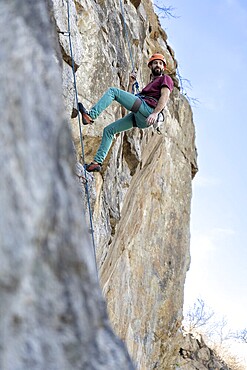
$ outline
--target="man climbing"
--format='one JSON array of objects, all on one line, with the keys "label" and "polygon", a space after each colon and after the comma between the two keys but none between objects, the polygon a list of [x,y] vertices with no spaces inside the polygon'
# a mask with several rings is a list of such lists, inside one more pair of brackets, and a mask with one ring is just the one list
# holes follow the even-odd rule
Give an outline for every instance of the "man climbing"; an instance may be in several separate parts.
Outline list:
[{"label": "man climbing", "polygon": [[152,55],[148,62],[148,66],[151,71],[151,81],[139,94],[135,95],[131,93],[132,87],[136,80],[135,74],[130,74],[128,92],[120,89],[111,87],[106,92],[96,104],[88,111],[84,107],[80,102],[79,105],[79,110],[82,115],[83,124],[88,124],[93,122],[100,114],[106,108],[115,100],[131,112],[122,118],[105,127],[103,131],[103,135],[101,143],[93,160],[90,164],[86,165],[86,170],[90,172],[96,171],[100,171],[103,162],[111,146],[115,134],[128,130],[134,127],[138,127],[143,129],[152,125],[157,121],[159,113],[163,110],[167,103],[171,92],[173,88],[173,80],[168,76],[163,74],[166,67],[166,62],[165,57],[161,54],[157,53]]}]

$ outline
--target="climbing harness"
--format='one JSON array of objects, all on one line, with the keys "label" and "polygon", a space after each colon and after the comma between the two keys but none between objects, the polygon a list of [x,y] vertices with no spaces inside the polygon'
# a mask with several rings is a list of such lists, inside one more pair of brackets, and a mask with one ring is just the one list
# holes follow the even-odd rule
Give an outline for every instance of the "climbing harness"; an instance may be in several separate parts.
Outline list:
[{"label": "climbing harness", "polygon": [[[68,36],[69,42],[70,55],[71,59],[71,64],[73,76],[73,81],[75,94],[76,106],[79,113],[79,108],[78,93],[76,81],[75,70],[75,65],[73,56],[73,52],[71,36],[70,25],[70,13],[69,0],[66,0],[67,4],[67,19],[68,17],[67,26],[68,30],[65,32],[58,31],[65,36]],[[96,255],[95,241],[94,234],[93,222],[92,213],[90,202],[90,196],[88,187],[88,183],[87,172],[84,168],[84,176],[80,176],[83,178],[83,182],[85,186],[85,190],[87,198],[88,209],[90,222],[90,229],[92,237],[93,250],[94,256],[95,265],[97,278],[98,278],[97,268]],[[84,165],[85,163],[84,144],[83,143],[82,128],[80,116],[80,114],[78,114],[78,122],[80,137],[80,141],[82,153],[82,157],[83,163]]]},{"label": "climbing harness", "polygon": [[[126,25],[124,9],[123,7],[122,0],[118,0],[120,1],[120,7],[123,20],[124,28],[124,32],[127,42],[130,56],[132,67],[132,73],[135,73],[135,67],[133,58],[131,48],[130,42],[127,29],[127,25]],[[132,86],[132,93],[139,93],[139,85],[137,79]]]},{"label": "climbing harness", "polygon": [[134,113],[137,113],[142,103],[142,100],[139,98],[137,98],[134,103],[130,110]]},{"label": "climbing harness", "polygon": [[[152,125],[153,127],[160,136],[162,133],[160,129],[161,125],[163,124],[165,119],[164,115],[164,111],[162,110],[158,115],[156,122]],[[138,98],[133,105],[131,109],[131,111],[135,113],[138,112],[139,109],[142,103],[142,99],[146,98],[145,97],[145,95],[143,95],[139,93],[140,94],[136,94],[136,95]],[[157,104],[158,100],[154,98],[149,96],[148,98],[154,100]],[[137,127],[136,121],[135,123],[134,121],[133,127]]]}]

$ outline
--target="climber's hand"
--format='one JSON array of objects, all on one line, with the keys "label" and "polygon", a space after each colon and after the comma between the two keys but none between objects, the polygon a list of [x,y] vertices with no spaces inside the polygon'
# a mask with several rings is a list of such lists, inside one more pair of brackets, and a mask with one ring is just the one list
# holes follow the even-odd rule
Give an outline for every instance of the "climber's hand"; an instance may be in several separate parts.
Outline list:
[{"label": "climber's hand", "polygon": [[152,125],[156,122],[158,117],[158,113],[153,113],[155,112],[151,113],[147,118],[146,121],[148,126],[151,126]]},{"label": "climber's hand", "polygon": [[129,76],[129,84],[133,85],[135,83],[137,75],[136,72],[131,72]]}]

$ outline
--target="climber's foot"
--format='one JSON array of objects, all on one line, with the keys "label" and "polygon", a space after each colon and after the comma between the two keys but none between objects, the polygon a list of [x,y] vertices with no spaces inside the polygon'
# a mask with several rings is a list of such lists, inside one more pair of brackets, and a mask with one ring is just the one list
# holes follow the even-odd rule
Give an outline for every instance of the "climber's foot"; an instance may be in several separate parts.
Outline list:
[{"label": "climber's foot", "polygon": [[102,167],[102,165],[98,163],[91,162],[90,164],[85,164],[85,169],[89,172],[100,172]]},{"label": "climber's foot", "polygon": [[[92,124],[94,122],[90,116],[89,113],[83,105],[82,103],[78,103],[79,112],[81,113],[82,117],[82,121],[84,125]],[[71,116],[71,118],[76,118],[78,115],[78,110],[75,108],[74,107]]]},{"label": "climber's foot", "polygon": [[91,124],[94,122],[90,116],[88,111],[85,108],[82,103],[78,103],[78,107],[80,112],[82,116],[82,120],[84,125]]}]

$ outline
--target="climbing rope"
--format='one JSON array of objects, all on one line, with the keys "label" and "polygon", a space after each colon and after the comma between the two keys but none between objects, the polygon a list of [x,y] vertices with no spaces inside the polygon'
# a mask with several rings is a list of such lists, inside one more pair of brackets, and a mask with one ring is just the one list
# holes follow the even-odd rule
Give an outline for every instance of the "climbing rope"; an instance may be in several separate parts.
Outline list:
[{"label": "climbing rope", "polygon": [[[80,137],[80,141],[82,153],[82,156],[83,164],[85,164],[85,159],[84,146],[82,132],[82,128],[79,110],[78,92],[77,88],[75,72],[75,65],[73,56],[72,39],[71,41],[70,13],[69,0],[67,0],[67,19],[68,17],[67,26],[67,32],[59,32],[66,36],[68,35],[71,60],[72,71],[73,75],[73,80],[75,95],[76,105],[78,112],[78,122]],[[90,197],[87,178],[87,172],[84,167],[85,182],[84,180],[84,182],[87,199],[90,223],[90,229],[92,237],[93,250],[96,270],[96,274],[97,272],[96,252],[95,243],[94,232],[93,223],[92,212],[90,202]]]},{"label": "climbing rope", "polygon": [[[120,0],[120,7],[123,20],[124,28],[124,33],[127,40],[128,47],[131,61],[132,67],[132,71],[134,74],[135,70],[135,66],[132,54],[130,42],[128,34],[128,32],[125,17],[124,9],[123,7],[122,0]],[[137,81],[137,79],[133,85],[133,91],[132,91],[134,94],[134,90],[135,88],[138,93],[139,91],[139,85]]]}]

